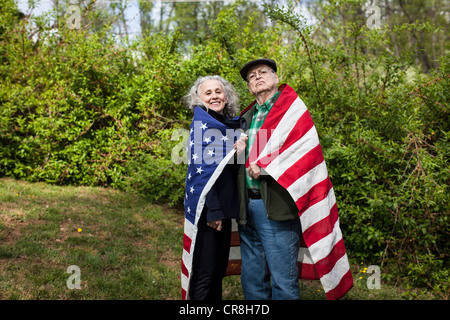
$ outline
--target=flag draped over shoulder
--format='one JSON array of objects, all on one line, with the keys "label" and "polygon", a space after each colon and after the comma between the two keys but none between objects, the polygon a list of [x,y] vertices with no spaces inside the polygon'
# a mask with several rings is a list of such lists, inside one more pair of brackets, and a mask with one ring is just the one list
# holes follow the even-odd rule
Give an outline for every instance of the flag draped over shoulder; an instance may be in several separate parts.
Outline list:
[{"label": "flag draped over shoulder", "polygon": [[[328,299],[339,299],[354,285],[340,227],[335,195],[327,170],[317,132],[310,114],[305,105],[292,88],[285,84],[280,87],[281,94],[267,116],[262,126],[258,132],[246,163],[246,168],[251,163],[256,163],[289,192],[298,207],[303,239],[299,255],[300,264],[299,276],[308,279],[320,279],[325,292]],[[231,260],[229,266],[234,265]]]},{"label": "flag draped over shoulder", "polygon": [[183,300],[188,299],[189,295],[189,287],[192,271],[192,264],[197,232],[197,225],[204,208],[206,196],[228,162],[234,160],[233,157],[235,153],[234,147],[234,143],[241,133],[230,128],[214,118],[200,107],[195,107],[193,120],[190,127],[190,132],[188,140],[187,151],[188,168],[186,180],[184,210],[185,208],[185,218],[183,244],[183,250],[181,270],[182,296]]}]

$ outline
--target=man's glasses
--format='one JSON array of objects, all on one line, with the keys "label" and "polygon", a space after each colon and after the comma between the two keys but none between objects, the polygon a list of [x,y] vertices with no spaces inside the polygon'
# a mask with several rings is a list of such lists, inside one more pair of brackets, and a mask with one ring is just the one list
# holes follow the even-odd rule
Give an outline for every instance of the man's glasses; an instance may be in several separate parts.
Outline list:
[{"label": "man's glasses", "polygon": [[249,74],[248,74],[247,78],[248,82],[252,82],[252,81],[256,80],[258,74],[262,77],[264,77],[268,75],[270,71],[274,72],[274,71],[267,68],[265,68],[263,69],[254,71]]}]

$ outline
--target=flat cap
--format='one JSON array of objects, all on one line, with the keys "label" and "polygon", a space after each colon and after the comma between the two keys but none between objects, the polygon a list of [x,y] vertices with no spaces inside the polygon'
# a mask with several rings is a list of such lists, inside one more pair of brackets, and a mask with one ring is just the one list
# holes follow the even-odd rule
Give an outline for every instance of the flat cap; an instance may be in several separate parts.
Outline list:
[{"label": "flat cap", "polygon": [[263,64],[265,64],[269,66],[273,69],[273,71],[277,72],[277,66],[275,61],[271,59],[256,59],[247,63],[241,68],[240,73],[242,77],[246,82],[247,80],[247,76],[248,70],[252,67],[256,65]]}]

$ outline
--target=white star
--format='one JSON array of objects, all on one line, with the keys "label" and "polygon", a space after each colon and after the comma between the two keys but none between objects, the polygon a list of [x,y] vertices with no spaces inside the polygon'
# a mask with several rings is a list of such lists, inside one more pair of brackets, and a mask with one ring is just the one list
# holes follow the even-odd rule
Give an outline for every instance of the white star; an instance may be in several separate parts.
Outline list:
[{"label": "white star", "polygon": [[195,188],[191,186],[190,189],[190,193],[193,194],[195,189],[193,189]]},{"label": "white star", "polygon": [[211,148],[209,151],[208,149],[208,155],[212,157],[212,155],[213,157],[215,153],[214,152]]},{"label": "white star", "polygon": [[198,174],[201,174],[204,170],[203,171],[201,167],[199,167],[196,169]]},{"label": "white star", "polygon": [[222,136],[221,140],[223,141],[227,141],[230,139],[226,136]]},{"label": "white star", "polygon": [[190,139],[189,146],[190,147],[192,147],[193,144],[194,146],[194,142],[191,140]]},{"label": "white star", "polygon": [[204,140],[204,142],[209,143],[211,142],[211,137],[205,137]]},{"label": "white star", "polygon": [[190,129],[190,133],[192,133],[194,130],[192,126]]},{"label": "white star", "polygon": [[206,122],[204,125],[201,121],[201,125],[200,128],[206,130],[207,129]]},{"label": "white star", "polygon": [[188,177],[189,182],[190,181],[192,176],[191,175],[189,172]]},{"label": "white star", "polygon": [[193,154],[195,155],[192,155],[192,159],[195,161],[196,161],[198,157],[197,154]]},{"label": "white star", "polygon": [[188,198],[188,194],[186,192],[185,197],[187,200]]},{"label": "white star", "polygon": [[190,207],[187,207],[186,211],[187,209],[187,213],[191,214],[190,213],[191,211]]}]

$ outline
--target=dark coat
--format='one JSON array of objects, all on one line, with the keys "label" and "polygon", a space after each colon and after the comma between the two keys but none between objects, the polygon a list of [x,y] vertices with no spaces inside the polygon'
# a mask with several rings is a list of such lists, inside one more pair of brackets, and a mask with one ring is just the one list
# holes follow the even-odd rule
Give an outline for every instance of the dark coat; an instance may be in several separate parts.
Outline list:
[{"label": "dark coat", "polygon": [[[239,218],[239,197],[237,189],[236,180],[237,174],[239,170],[239,165],[232,163],[225,166],[222,172],[211,189],[208,193],[205,200],[205,209],[207,214],[206,217],[208,222],[223,219],[235,219]],[[217,120],[223,123],[233,129],[237,129],[241,126],[239,120],[230,119],[226,116],[221,115],[210,109],[207,112]]]},{"label": "dark coat", "polygon": [[[298,209],[296,204],[286,189],[281,186],[277,181],[262,171],[261,178],[261,197],[265,205],[269,220],[282,221],[296,219],[298,219]],[[240,206],[240,210],[239,225],[246,225],[247,207],[249,199],[246,184],[246,169],[245,164],[241,164],[238,172],[237,183],[239,192]],[[247,108],[241,115],[240,121],[242,129],[247,132],[251,124],[255,107]]]}]

